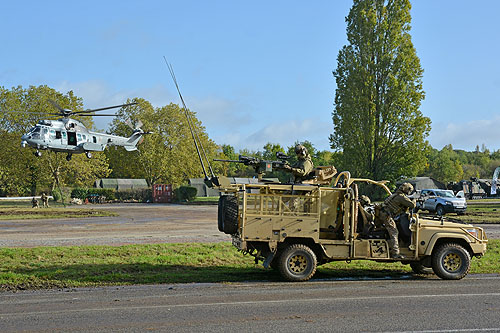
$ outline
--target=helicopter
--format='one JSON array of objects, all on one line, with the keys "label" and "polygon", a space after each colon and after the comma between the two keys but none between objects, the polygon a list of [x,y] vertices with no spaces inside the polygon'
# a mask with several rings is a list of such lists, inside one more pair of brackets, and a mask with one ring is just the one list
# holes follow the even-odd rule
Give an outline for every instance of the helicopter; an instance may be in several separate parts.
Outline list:
[{"label": "helicopter", "polygon": [[150,132],[145,132],[141,129],[142,123],[139,121],[135,128],[128,121],[127,123],[134,130],[130,137],[125,137],[94,132],[90,131],[79,121],[69,117],[73,115],[86,116],[117,116],[113,114],[90,114],[94,112],[138,104],[132,103],[81,111],[74,111],[63,108],[50,99],[49,102],[60,112],[54,113],[49,113],[49,115],[62,116],[62,118],[55,120],[41,120],[25,134],[21,138],[21,147],[29,146],[36,149],[34,155],[38,157],[42,156],[41,150],[67,153],[66,159],[70,161],[73,154],[85,153],[87,158],[92,158],[92,152],[101,152],[108,146],[122,146],[128,151],[135,151],[144,134],[150,134]]}]

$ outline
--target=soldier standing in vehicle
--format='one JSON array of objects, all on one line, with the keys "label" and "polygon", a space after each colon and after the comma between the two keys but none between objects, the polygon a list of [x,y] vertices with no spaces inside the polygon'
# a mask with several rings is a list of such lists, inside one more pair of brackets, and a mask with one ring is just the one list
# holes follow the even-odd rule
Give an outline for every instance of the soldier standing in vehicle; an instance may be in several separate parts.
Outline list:
[{"label": "soldier standing in vehicle", "polygon": [[298,161],[291,166],[286,164],[283,169],[292,173],[294,177],[294,183],[302,183],[306,179],[308,174],[313,170],[313,163],[311,158],[308,152],[306,147],[298,143],[295,148],[295,152],[297,156]]},{"label": "soldier standing in vehicle", "polygon": [[388,241],[390,250],[391,257],[395,259],[402,259],[405,257],[400,254],[398,238],[398,230],[394,218],[404,213],[409,209],[415,208],[416,202],[406,196],[413,192],[413,186],[409,183],[403,183],[396,191],[396,192],[384,200],[380,212],[379,217],[388,232],[390,237]]}]

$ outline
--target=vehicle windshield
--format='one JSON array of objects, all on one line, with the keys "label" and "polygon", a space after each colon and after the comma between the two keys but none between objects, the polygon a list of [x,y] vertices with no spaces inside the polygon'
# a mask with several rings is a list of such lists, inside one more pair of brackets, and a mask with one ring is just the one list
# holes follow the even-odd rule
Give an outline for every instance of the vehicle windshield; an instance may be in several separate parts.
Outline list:
[{"label": "vehicle windshield", "polygon": [[455,196],[449,192],[445,191],[436,191],[437,196],[449,198],[454,198]]}]

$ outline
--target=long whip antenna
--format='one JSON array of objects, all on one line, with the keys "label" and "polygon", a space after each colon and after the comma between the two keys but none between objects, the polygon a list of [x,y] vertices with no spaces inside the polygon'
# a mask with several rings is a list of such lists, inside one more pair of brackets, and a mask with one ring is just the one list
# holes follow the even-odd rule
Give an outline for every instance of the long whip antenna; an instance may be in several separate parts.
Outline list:
[{"label": "long whip antenna", "polygon": [[171,64],[169,64],[165,56],[163,57],[173,80],[179,95],[182,105],[184,109],[188,124],[195,146],[206,180],[210,179],[207,174],[204,162],[199,149],[201,146],[201,151],[206,161],[211,174],[212,179],[216,179],[212,168],[209,160],[207,157],[205,150],[197,133],[194,128],[192,121],[185,103],[181,93]]}]

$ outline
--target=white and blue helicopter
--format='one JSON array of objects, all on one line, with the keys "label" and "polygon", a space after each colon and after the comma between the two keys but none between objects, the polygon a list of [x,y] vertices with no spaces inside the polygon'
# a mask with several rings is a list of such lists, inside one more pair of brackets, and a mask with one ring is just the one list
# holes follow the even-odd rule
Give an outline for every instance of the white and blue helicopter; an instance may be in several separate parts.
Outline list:
[{"label": "white and blue helicopter", "polygon": [[101,152],[108,146],[122,146],[128,151],[135,151],[144,134],[150,134],[141,130],[142,123],[139,121],[130,137],[124,137],[89,131],[80,121],[70,118],[71,115],[86,116],[117,116],[113,114],[92,114],[93,112],[128,106],[138,104],[132,103],[82,111],[75,111],[64,109],[53,101],[49,101],[60,111],[57,113],[52,113],[52,115],[58,115],[63,117],[57,120],[42,120],[21,137],[21,146],[24,147],[28,146],[36,149],[35,156],[39,157],[42,155],[41,150],[67,153],[66,159],[70,161],[73,154],[85,153],[88,158],[92,158],[92,152]]}]

